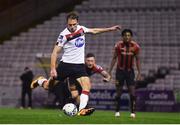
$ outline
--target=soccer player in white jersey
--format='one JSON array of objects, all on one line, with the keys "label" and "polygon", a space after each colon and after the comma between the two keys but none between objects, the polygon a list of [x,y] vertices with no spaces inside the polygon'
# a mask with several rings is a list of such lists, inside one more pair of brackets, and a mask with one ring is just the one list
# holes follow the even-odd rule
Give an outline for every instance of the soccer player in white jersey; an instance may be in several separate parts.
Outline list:
[{"label": "soccer player in white jersey", "polygon": [[[88,33],[96,34],[106,32],[119,30],[122,28],[118,25],[107,28],[87,28],[78,24],[78,16],[77,14],[72,12],[68,14],[66,19],[67,23],[67,28],[64,29],[60,34],[54,47],[53,51],[51,55],[51,66],[50,77],[47,81],[47,79],[43,77],[39,77],[32,82],[31,87],[32,89],[38,86],[42,86],[47,90],[49,85],[54,83],[56,81],[54,80],[63,81],[68,77],[75,78],[80,84],[82,88],[82,92],[80,96],[80,102],[78,115],[83,116],[88,115],[94,112],[94,108],[85,108],[88,102],[89,97],[89,93],[91,88],[90,80],[86,72],[84,62],[85,36],[85,34]],[[56,63],[58,55],[62,50],[63,48],[64,52],[58,66],[56,66]]]}]

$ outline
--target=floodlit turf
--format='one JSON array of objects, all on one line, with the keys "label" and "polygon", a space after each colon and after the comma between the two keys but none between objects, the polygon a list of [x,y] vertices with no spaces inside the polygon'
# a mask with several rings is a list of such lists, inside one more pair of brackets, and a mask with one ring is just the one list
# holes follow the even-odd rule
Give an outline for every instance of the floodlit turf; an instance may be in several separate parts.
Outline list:
[{"label": "floodlit turf", "polygon": [[136,124],[140,124],[138,123],[144,124],[148,123],[152,124],[156,123],[169,124],[169,123],[180,124],[180,113],[169,113],[149,112],[137,112],[137,116],[134,120],[129,117],[129,112],[121,112],[121,117],[114,117],[114,112],[112,111],[96,111],[90,116],[81,116],[69,117],[63,114],[63,112],[57,109],[34,109],[30,110],[26,109],[15,109],[1,108],[0,111],[0,124],[14,124],[12,123],[21,124],[19,123],[28,124],[75,124],[102,124],[129,124],[133,123]]}]

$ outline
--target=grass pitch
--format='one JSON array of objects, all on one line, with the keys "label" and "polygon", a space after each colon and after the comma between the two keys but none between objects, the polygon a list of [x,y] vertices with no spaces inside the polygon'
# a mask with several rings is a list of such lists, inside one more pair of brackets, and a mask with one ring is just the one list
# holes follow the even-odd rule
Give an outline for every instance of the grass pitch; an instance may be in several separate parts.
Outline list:
[{"label": "grass pitch", "polygon": [[26,109],[20,109],[4,108],[0,108],[0,124],[161,124],[180,124],[180,113],[173,113],[145,112],[137,112],[137,115],[135,119],[130,118],[130,113],[128,112],[121,112],[121,117],[114,117],[114,112],[112,111],[96,111],[90,116],[78,116],[70,117],[66,116],[63,112],[57,109],[34,109],[30,110]]}]

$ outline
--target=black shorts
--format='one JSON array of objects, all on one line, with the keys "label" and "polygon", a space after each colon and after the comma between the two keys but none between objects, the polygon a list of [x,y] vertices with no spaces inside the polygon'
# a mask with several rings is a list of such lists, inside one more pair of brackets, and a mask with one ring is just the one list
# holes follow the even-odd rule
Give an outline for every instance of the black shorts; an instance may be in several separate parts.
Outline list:
[{"label": "black shorts", "polygon": [[116,80],[118,81],[119,85],[122,85],[122,87],[125,83],[125,81],[127,85],[135,85],[135,80],[134,82],[135,74],[133,69],[129,70],[122,70],[118,68],[117,67],[116,74]]},{"label": "black shorts", "polygon": [[61,61],[58,66],[57,69],[57,75],[58,75],[56,79],[60,81],[64,81],[67,77],[70,77],[75,79],[79,78],[83,76],[88,76],[86,72],[85,65],[86,64],[75,64],[65,63]]}]

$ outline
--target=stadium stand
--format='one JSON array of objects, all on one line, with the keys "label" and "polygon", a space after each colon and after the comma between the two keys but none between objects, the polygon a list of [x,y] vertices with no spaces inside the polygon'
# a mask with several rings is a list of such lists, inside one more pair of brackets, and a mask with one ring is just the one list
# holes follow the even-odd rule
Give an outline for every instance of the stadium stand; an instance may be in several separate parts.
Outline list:
[{"label": "stadium stand", "polygon": [[[180,37],[180,9],[179,11],[180,4],[179,0],[109,0],[89,0],[84,2],[80,5],[76,6],[75,10],[80,14],[80,23],[89,27],[96,27],[111,26],[115,24],[121,24],[125,28],[131,28],[134,32],[134,37],[142,47],[141,55],[142,65],[142,74],[148,77],[149,70],[154,70],[157,74],[158,68],[164,66],[169,70],[169,73],[164,76],[164,78],[156,78],[155,82],[147,84],[147,88],[152,90],[157,89],[163,90],[168,89],[180,89],[180,72],[179,68],[180,56],[180,43],[179,45]],[[19,76],[25,66],[33,67],[34,74],[45,74],[42,68],[38,68],[37,65],[38,61],[36,57],[37,53],[42,53],[46,54],[51,53],[54,44],[60,32],[65,26],[65,22],[64,18],[67,13],[61,13],[57,16],[53,16],[50,20],[45,20],[43,24],[38,24],[35,28],[31,28],[26,32],[22,32],[19,36],[14,36],[11,40],[5,41],[3,45],[0,45],[0,54],[1,58],[0,65],[0,86],[20,86]],[[95,53],[97,60],[97,64],[102,65],[105,69],[109,66],[112,53],[112,49],[116,41],[120,40],[120,32],[116,33],[106,33],[96,36],[87,35],[86,52],[91,52]],[[100,77],[97,75],[92,77],[93,85],[105,85],[102,81]],[[114,86],[113,84],[107,86],[111,87]]]},{"label": "stadium stand", "polygon": [[14,1],[10,0],[1,0],[0,3],[0,12],[10,8],[16,5],[17,4],[18,4],[24,1],[25,0],[12,0]]}]

